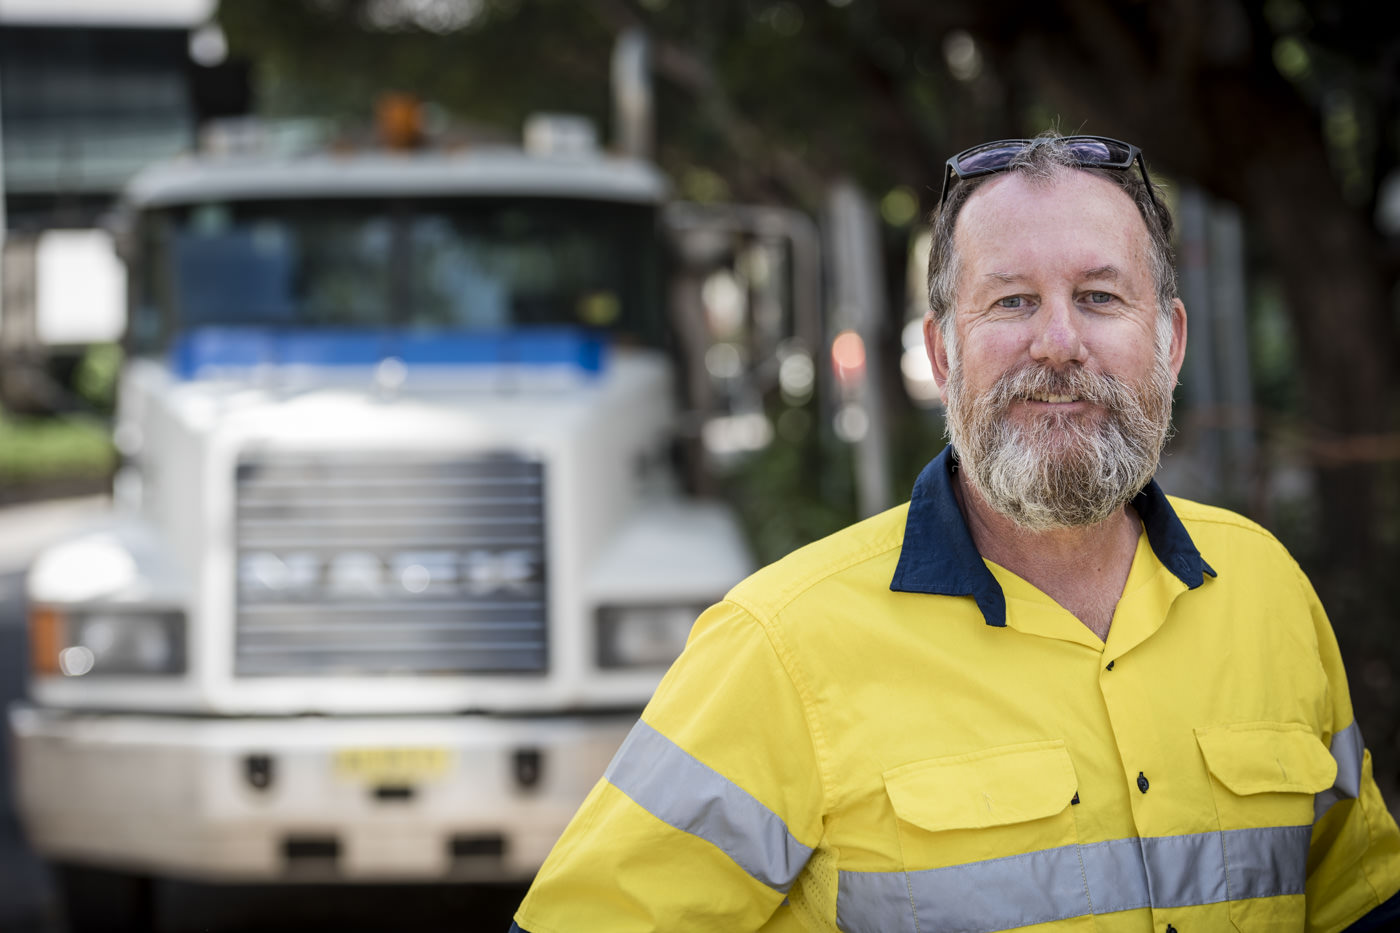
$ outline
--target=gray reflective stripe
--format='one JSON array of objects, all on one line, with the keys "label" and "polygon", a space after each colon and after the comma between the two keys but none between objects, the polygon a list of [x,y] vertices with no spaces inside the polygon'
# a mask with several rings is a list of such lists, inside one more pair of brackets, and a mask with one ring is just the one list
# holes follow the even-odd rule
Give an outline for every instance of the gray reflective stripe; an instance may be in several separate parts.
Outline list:
[{"label": "gray reflective stripe", "polygon": [[649,813],[668,825],[711,842],[757,880],[785,894],[807,862],[812,850],[795,839],[778,816],[742,788],[698,760],[643,721],[637,721],[604,775],[607,780]]},{"label": "gray reflective stripe", "polygon": [[1129,838],[1079,846],[1073,845],[951,867],[913,872],[839,872],[837,924],[849,933],[900,931],[924,933],[988,933],[1091,914],[1103,914],[1144,907],[1164,909],[1263,897],[1304,893],[1311,826],[1237,830],[1141,839]]},{"label": "gray reflective stripe", "polygon": [[1149,901],[1163,907],[1213,903],[1228,900],[1224,833],[1207,833],[1177,836],[1157,837],[1142,840],[1142,859],[1146,875]]},{"label": "gray reflective stripe", "polygon": [[917,933],[918,927],[912,910],[913,896],[911,883],[903,872],[852,872],[842,870],[838,874],[837,927],[845,933]]},{"label": "gray reflective stripe", "polygon": [[[1102,914],[1138,908],[1150,905],[1148,876],[1142,853],[1142,840],[1135,837],[1079,846],[1079,853],[1083,863],[1085,885],[1088,892],[1087,901],[1093,912]],[[1094,879],[1091,887],[1088,879]]]},{"label": "gray reflective stripe", "polygon": [[1307,863],[1312,833],[1311,825],[1257,830],[1237,830],[1223,833],[1229,899],[1233,900],[1305,893]]},{"label": "gray reflective stripe", "polygon": [[1330,751],[1337,764],[1337,776],[1333,786],[1315,796],[1315,820],[1320,819],[1333,804],[1341,799],[1355,799],[1359,796],[1365,743],[1355,720],[1351,725],[1333,735],[1330,745]]}]

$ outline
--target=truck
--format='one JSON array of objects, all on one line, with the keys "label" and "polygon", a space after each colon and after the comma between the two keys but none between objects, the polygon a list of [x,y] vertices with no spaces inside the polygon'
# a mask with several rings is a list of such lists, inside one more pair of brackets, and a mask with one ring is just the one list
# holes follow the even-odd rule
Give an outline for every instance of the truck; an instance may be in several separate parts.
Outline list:
[{"label": "truck", "polygon": [[116,255],[110,233],[100,228],[70,228],[7,234],[0,248],[0,404],[11,413],[52,413],[82,406],[73,390],[74,374],[93,346],[117,341],[124,326],[125,300],[124,268]]},{"label": "truck", "polygon": [[811,406],[822,353],[820,242],[807,216],[782,208],[677,203],[666,178],[645,156],[602,151],[579,120],[543,117],[527,125],[525,146],[318,148],[290,153],[246,139],[143,170],[125,190],[117,240],[128,267],[129,311],[114,437],[121,458],[108,519],[39,553],[26,580],[31,646],[29,698],[9,710],[18,812],[34,849],[53,866],[71,930],[146,929],[155,878],[223,883],[527,881],[611,758],[700,613],[753,567],[734,509],[704,494],[713,462],[769,442],[772,405]]}]

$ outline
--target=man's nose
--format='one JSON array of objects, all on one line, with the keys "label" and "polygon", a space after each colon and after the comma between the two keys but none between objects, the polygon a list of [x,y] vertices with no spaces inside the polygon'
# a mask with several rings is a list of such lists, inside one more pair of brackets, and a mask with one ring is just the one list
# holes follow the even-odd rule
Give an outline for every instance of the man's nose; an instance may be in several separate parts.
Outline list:
[{"label": "man's nose", "polygon": [[1034,360],[1051,365],[1060,365],[1068,363],[1085,363],[1087,356],[1087,348],[1084,343],[1079,312],[1072,299],[1064,298],[1044,301],[1031,322],[1035,330],[1030,347],[1030,354]]}]

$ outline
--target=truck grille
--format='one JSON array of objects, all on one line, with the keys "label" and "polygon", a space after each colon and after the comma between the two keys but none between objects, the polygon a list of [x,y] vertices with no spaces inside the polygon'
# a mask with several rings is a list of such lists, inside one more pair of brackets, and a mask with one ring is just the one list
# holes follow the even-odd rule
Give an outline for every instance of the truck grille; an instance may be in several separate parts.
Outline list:
[{"label": "truck grille", "polygon": [[508,454],[444,460],[337,454],[277,455],[242,459],[236,473],[236,676],[414,675],[542,672],[547,664],[543,464]]}]

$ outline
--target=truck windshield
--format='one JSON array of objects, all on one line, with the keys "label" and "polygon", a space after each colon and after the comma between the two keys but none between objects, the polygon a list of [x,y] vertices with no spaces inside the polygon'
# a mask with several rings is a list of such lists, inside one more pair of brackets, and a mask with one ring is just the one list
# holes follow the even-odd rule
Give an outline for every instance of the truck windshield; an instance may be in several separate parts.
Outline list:
[{"label": "truck windshield", "polygon": [[400,328],[418,331],[488,331],[537,326],[575,326],[612,331],[633,342],[657,344],[664,330],[661,307],[657,218],[652,206],[568,199],[516,198],[446,198],[420,201],[350,200],[206,203],[150,212],[142,220],[141,268],[134,278],[132,338],[137,351],[159,349],[173,332],[206,325],[337,329]]}]

